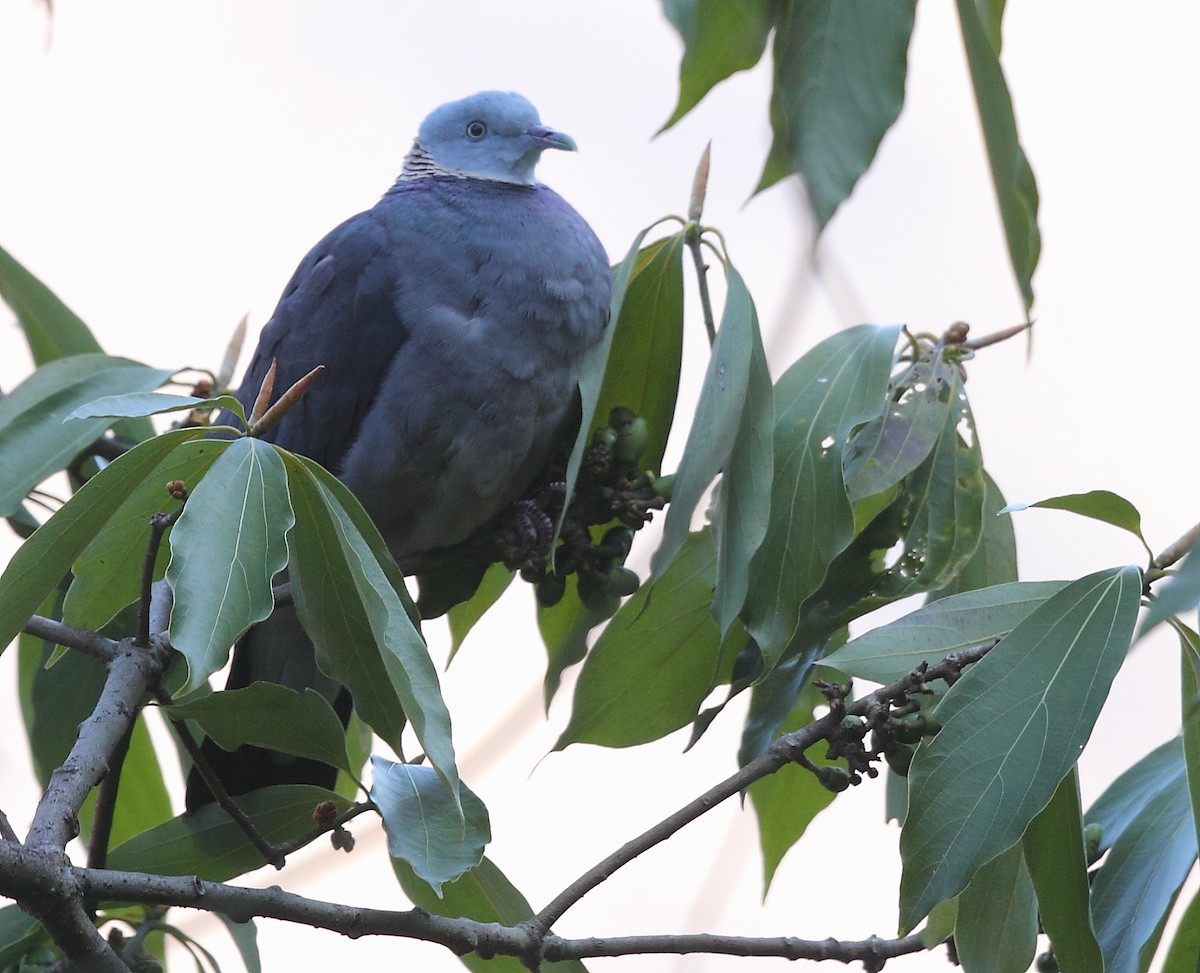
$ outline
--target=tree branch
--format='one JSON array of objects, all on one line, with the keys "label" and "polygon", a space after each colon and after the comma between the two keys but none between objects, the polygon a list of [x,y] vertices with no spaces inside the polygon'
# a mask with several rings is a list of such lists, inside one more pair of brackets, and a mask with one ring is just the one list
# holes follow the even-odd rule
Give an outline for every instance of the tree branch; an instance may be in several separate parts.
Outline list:
[{"label": "tree branch", "polygon": [[37,638],[82,652],[107,663],[116,657],[121,651],[121,643],[90,630],[75,628],[59,621],[34,614],[23,626],[24,632]]}]

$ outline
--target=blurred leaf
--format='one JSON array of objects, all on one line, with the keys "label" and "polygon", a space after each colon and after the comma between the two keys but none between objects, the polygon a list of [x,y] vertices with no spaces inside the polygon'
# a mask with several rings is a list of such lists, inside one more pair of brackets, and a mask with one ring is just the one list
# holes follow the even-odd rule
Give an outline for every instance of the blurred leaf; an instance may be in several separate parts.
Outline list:
[{"label": "blurred leaf", "polygon": [[590,631],[608,617],[604,612],[588,608],[579,600],[576,574],[568,576],[564,597],[553,607],[539,607],[537,613],[539,630],[547,652],[547,668],[543,690],[544,704],[547,710],[561,683],[562,672],[581,661],[587,656],[587,639]]},{"label": "blurred leaf", "polygon": [[1179,770],[1151,792],[1140,796],[1132,813],[1112,837],[1106,827],[1103,839],[1109,850],[1092,883],[1092,916],[1108,973],[1141,973],[1146,968],[1141,959],[1144,948],[1159,937],[1162,924],[1197,857],[1197,838],[1178,739],[1171,742]]},{"label": "blurred leaf", "polygon": [[[931,911],[925,926],[918,933],[922,943],[928,949],[932,949],[942,944],[953,934],[957,918],[958,898],[956,897],[937,904]],[[903,781],[904,780],[893,773],[892,775]]]},{"label": "blurred leaf", "polygon": [[727,0],[663,0],[664,13],[684,41],[685,49],[679,71],[679,97],[675,110],[660,131],[669,128],[690,111],[716,84],[737,72],[753,67],[761,59],[774,19],[776,0],[740,0],[732,3]]},{"label": "blurred leaf", "polygon": [[644,586],[621,607],[599,638],[579,674],[569,723],[553,746],[558,751],[577,741],[612,747],[632,746],[654,740],[690,723],[715,682],[721,634],[710,612],[716,559],[710,531],[691,535],[661,578]]},{"label": "blurred leaf", "polygon": [[[844,643],[847,634],[845,628],[829,639],[788,652],[787,658],[753,685],[737,756],[739,767],[744,766],[762,754],[779,735],[785,722],[796,715],[795,708],[807,685],[818,678],[814,673],[815,660],[831,645]],[[839,672],[825,672],[820,677],[831,681],[841,676]]]},{"label": "blurred leaf", "polygon": [[1181,697],[1182,739],[1193,818],[1198,838],[1200,841],[1200,637],[1196,631],[1176,620],[1174,624],[1180,636],[1181,646]]},{"label": "blurred leaf", "polygon": [[16,903],[0,907],[0,969],[5,969],[14,964],[36,947],[41,944],[50,942],[48,934],[44,931],[38,922],[29,915]]},{"label": "blurred leaf", "polygon": [[1050,941],[1061,973],[1089,973],[1103,968],[1101,953],[1092,924],[1090,909],[1090,890],[1083,833],[1077,767],[1065,776],[1049,803],[1031,822],[1023,837],[1025,860],[1036,892],[1041,922]]},{"label": "blurred leaf", "polygon": [[[401,886],[414,905],[434,915],[469,918],[481,922],[493,922],[505,926],[515,926],[533,917],[535,913],[528,901],[491,860],[484,856],[477,866],[456,880],[442,886],[440,898],[429,885],[417,877],[410,866],[401,859],[392,858],[392,867]],[[527,966],[517,958],[501,955],[485,958],[474,952],[458,957],[465,967],[476,973],[527,973]],[[540,967],[544,973],[586,973],[584,966],[577,961],[543,962]]]},{"label": "blurred leaf", "polygon": [[750,583],[743,614],[747,629],[757,640],[768,668],[775,664],[796,629],[801,601],[819,587],[829,564],[851,541],[854,529],[853,512],[842,483],[842,454],[851,429],[882,412],[899,328],[862,325],[842,331],[812,348],[779,379],[775,388],[776,420],[773,445],[775,464],[768,532],[750,564]]},{"label": "blurred leaf", "polygon": [[1200,965],[1200,932],[1200,893],[1198,893],[1188,905],[1180,921],[1159,973],[1196,973]]},{"label": "blurred leaf", "polygon": [[65,419],[70,420],[101,418],[139,417],[201,408],[208,409],[226,409],[232,411],[245,422],[245,416],[241,403],[233,396],[227,395],[210,398],[201,398],[196,396],[154,392],[132,392],[99,397],[74,409]]},{"label": "blurred leaf", "polygon": [[75,561],[111,516],[154,468],[178,445],[202,435],[202,430],[180,429],[144,442],[120,457],[83,485],[78,492],[19,548],[0,577],[0,653],[7,646],[49,593],[62,581]]},{"label": "blurred leaf", "polygon": [[[902,833],[901,927],[910,931],[936,903],[960,893],[978,867],[1018,841],[1030,821],[1044,808],[1078,757],[1129,645],[1140,599],[1140,574],[1134,567],[1110,569],[1072,583],[1035,610],[991,652],[954,682],[935,712],[943,729],[918,749],[909,774],[909,811]],[[1048,714],[1071,713],[1073,720],[1051,720]]]},{"label": "blurred leaf", "polygon": [[170,643],[188,659],[190,676],[187,690],[195,689],[226,662],[231,644],[253,623],[265,619],[273,610],[272,578],[288,564],[285,534],[296,521],[289,498],[286,468],[274,446],[246,436],[229,444],[199,483],[192,487],[183,512],[170,533],[171,558],[165,576],[175,596],[170,625]]},{"label": "blurred leaf", "polygon": [[36,365],[41,366],[59,358],[75,355],[102,351],[101,347],[85,324],[39,280],[20,264],[5,249],[0,248],[0,296],[14,311],[24,332]]},{"label": "blurred leaf", "polygon": [[1138,638],[1142,637],[1161,622],[1194,609],[1200,601],[1200,541],[1197,541],[1189,550],[1178,570],[1155,587],[1154,596],[1138,630]]},{"label": "blurred leaf", "polygon": [[1018,843],[979,868],[964,891],[959,895],[954,933],[956,951],[964,969],[976,973],[1023,973],[1030,968],[1036,951],[1038,927],[1038,912],[1032,883],[1021,847]]},{"label": "blurred leaf", "polygon": [[453,660],[469,632],[479,620],[499,599],[507,589],[516,575],[501,563],[495,563],[488,568],[478,589],[472,598],[451,608],[447,614],[451,636],[451,648],[449,660]]},{"label": "blurred leaf", "polygon": [[983,535],[971,559],[947,585],[930,593],[929,602],[962,592],[980,589],[1017,581],[1018,577],[1015,535],[1011,518],[999,516],[1006,503],[1004,497],[987,471],[982,470],[985,489],[985,496],[982,509]]},{"label": "blurred leaf", "polygon": [[296,513],[296,526],[288,535],[294,602],[305,631],[315,644],[320,669],[349,689],[359,715],[398,753],[402,752],[400,735],[408,719],[429,760],[456,801],[459,786],[448,712],[443,701],[436,671],[425,644],[412,621],[401,575],[357,502],[331,475],[299,456],[284,454],[291,500]]},{"label": "blurred leaf", "polygon": [[298,756],[311,758],[353,774],[358,771],[349,761],[342,722],[324,697],[310,688],[300,693],[277,684],[258,681],[243,689],[227,690],[166,708],[168,715],[175,719],[193,721],[224,750],[232,751],[245,743]]},{"label": "blurred leaf", "polygon": [[491,835],[488,813],[482,801],[465,785],[461,784],[457,801],[433,767],[395,762],[377,756],[371,756],[373,779],[370,796],[382,815],[391,857],[405,860],[440,898],[443,885],[456,879],[479,864]]},{"label": "blurred leaf", "polygon": [[[198,482],[229,443],[205,438],[182,443],[165,457],[142,481],[110,517],[72,566],[73,577],[63,609],[64,619],[74,626],[96,629],[104,625],[122,608],[140,598],[143,569],[151,532],[150,523],[154,514],[179,505],[167,494],[166,484],[179,479],[191,488]],[[160,546],[154,576],[155,581],[163,578],[171,548],[165,543]]]},{"label": "blurred leaf", "polygon": [[165,383],[173,372],[153,368],[128,360],[95,353],[54,360],[37,371],[0,400],[0,516],[12,515],[29,491],[53,473],[66,468],[83,449],[100,437],[112,423],[106,419],[63,421],[78,406],[110,393],[149,390]]},{"label": "blurred leaf", "polygon": [[1002,42],[1002,22],[1005,6],[1005,0],[974,0],[977,15],[989,44],[997,55],[1001,54]]},{"label": "blurred leaf", "polygon": [[[785,766],[775,773],[751,783],[748,792],[757,818],[764,872],[763,893],[765,897],[782,858],[799,840],[813,819],[834,800],[835,794],[824,787],[810,771],[794,763]],[[813,721],[815,708],[827,702],[818,689],[809,682],[792,695],[793,705],[783,720],[775,725],[773,736],[802,728]],[[805,756],[818,767],[835,762],[825,759],[826,741],[822,741],[807,750]],[[765,683],[754,688],[756,693]]]},{"label": "blurred leaf", "polygon": [[262,968],[260,955],[257,942],[257,928],[253,919],[243,922],[236,922],[220,912],[214,914],[223,922],[233,941],[248,973],[261,973]]},{"label": "blurred leaf", "polygon": [[1115,493],[1104,490],[1094,490],[1085,493],[1064,495],[1027,504],[1009,504],[1002,512],[1013,512],[1030,508],[1054,509],[1067,511],[1124,529],[1138,538],[1149,549],[1142,534],[1140,513],[1132,503]]},{"label": "blurred leaf", "polygon": [[916,669],[922,661],[934,663],[955,652],[990,642],[1007,634],[1036,608],[1066,586],[1067,582],[1016,582],[964,593],[930,603],[895,621],[867,632],[826,657],[823,661],[853,676],[887,684]]},{"label": "blurred leaf", "polygon": [[988,10],[980,10],[980,0],[958,0],[959,19],[985,142],[1013,269],[1028,315],[1034,300],[1031,281],[1040,253],[1040,232],[1037,224],[1038,194],[1034,175],[1019,142],[1010,94],[999,60],[1000,43],[999,28],[1001,13],[994,0]]},{"label": "blurred leaf", "polygon": [[[226,881],[266,864],[237,823],[215,804],[208,804],[131,838],[111,850],[107,866],[115,870],[136,871],[162,875],[194,875],[208,881]],[[313,809],[323,801],[333,801],[338,815],[353,805],[330,791],[309,785],[286,785],[263,788],[238,798],[239,805],[267,841],[276,844],[294,840],[314,830]]]},{"label": "blurred leaf", "polygon": [[791,0],[778,15],[774,44],[774,80],[770,108],[774,140],[756,191],[762,191],[793,172],[802,176],[820,232],[872,162],[884,134],[896,119],[903,104],[907,65],[907,49],[914,22],[915,0],[860,0],[856,3],[830,3],[825,0]]},{"label": "blurred leaf", "polygon": [[1170,791],[1182,785],[1186,772],[1181,738],[1176,737],[1160,745],[1119,776],[1090,807],[1085,816],[1085,823],[1098,825],[1102,832],[1099,847],[1100,852],[1108,850],[1144,811],[1147,803],[1161,793]]}]

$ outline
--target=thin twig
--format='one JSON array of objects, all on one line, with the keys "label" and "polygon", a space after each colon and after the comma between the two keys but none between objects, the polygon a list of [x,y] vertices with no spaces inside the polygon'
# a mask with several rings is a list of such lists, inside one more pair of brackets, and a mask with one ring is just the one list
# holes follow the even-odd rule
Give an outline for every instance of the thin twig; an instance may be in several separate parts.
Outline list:
[{"label": "thin twig", "polygon": [[34,614],[23,626],[23,631],[31,636],[78,651],[107,663],[113,659],[121,650],[121,644],[94,631],[72,627],[57,620]]},{"label": "thin twig", "polygon": [[1198,523],[1173,542],[1152,560],[1151,567],[1160,570],[1170,567],[1184,557],[1200,539],[1200,523]]},{"label": "thin twig", "polygon": [[1035,323],[1031,320],[1018,325],[1007,328],[976,339],[970,339],[962,342],[963,347],[975,350],[1002,342],[1031,329]]},{"label": "thin twig", "polygon": [[3,811],[0,811],[0,840],[15,842],[19,843],[19,838],[6,815]]},{"label": "thin twig", "polygon": [[152,516],[150,524],[150,534],[143,566],[138,620],[134,644],[144,648],[150,644],[151,626],[150,622],[155,568],[163,539],[166,533],[182,514],[184,506],[182,505],[170,513],[157,513]]}]

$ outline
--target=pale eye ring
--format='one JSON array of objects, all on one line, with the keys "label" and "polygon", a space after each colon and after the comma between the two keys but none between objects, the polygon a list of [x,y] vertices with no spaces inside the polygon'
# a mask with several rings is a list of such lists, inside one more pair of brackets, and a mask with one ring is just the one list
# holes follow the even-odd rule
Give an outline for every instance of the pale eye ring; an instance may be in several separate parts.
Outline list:
[{"label": "pale eye ring", "polygon": [[466,127],[466,135],[473,140],[480,140],[487,134],[487,128],[485,123],[479,120],[472,120]]}]

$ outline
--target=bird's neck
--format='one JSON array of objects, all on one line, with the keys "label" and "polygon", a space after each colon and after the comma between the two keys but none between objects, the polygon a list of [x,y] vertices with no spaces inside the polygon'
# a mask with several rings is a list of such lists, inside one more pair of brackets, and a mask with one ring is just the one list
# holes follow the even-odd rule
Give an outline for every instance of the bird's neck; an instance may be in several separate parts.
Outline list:
[{"label": "bird's neck", "polygon": [[420,139],[416,139],[404,160],[402,171],[397,179],[398,183],[434,177],[445,177],[465,180],[469,179],[509,185],[526,186],[537,185],[536,180],[507,179],[475,172],[469,172],[447,166],[435,159]]}]

